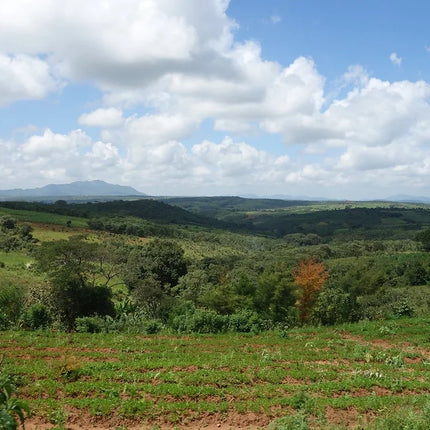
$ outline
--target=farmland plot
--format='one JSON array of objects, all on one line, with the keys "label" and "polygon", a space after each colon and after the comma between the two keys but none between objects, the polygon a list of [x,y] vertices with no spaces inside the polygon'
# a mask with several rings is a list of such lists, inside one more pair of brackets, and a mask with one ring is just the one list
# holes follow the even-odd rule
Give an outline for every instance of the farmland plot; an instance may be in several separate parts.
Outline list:
[{"label": "farmland plot", "polygon": [[420,421],[429,401],[430,359],[429,319],[401,319],[396,321],[370,322],[327,328],[298,329],[254,335],[211,335],[175,336],[165,335],[144,336],[116,334],[74,334],[33,332],[3,332],[0,338],[0,354],[4,355],[3,369],[19,378],[19,396],[29,401],[33,414],[25,428],[97,428],[102,429],[129,428],[268,428],[290,428],[282,425],[286,420],[301,422],[305,428],[367,428],[400,413]]}]

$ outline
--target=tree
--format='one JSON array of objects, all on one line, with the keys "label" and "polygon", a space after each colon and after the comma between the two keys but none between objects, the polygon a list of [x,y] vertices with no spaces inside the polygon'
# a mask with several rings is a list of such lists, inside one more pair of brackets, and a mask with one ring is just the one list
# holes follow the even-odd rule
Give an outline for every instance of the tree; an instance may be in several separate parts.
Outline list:
[{"label": "tree", "polygon": [[308,321],[317,296],[328,277],[328,273],[326,267],[322,262],[318,262],[315,258],[300,261],[297,267],[294,269],[292,273],[295,283],[298,288],[298,293],[299,297],[296,303],[299,315],[299,318],[302,323]]},{"label": "tree", "polygon": [[152,317],[165,317],[168,312],[168,308],[172,306],[174,298],[178,290],[174,287],[178,284],[179,279],[187,273],[187,265],[184,256],[184,252],[182,248],[174,242],[156,239],[141,247],[137,247],[130,252],[126,263],[124,267],[123,278],[125,283],[133,295],[138,304]]},{"label": "tree", "polygon": [[281,322],[286,320],[291,315],[290,311],[295,302],[294,287],[289,271],[284,266],[280,265],[271,268],[267,268],[258,279],[257,287],[255,293],[255,307],[257,311],[265,317],[276,322]]},{"label": "tree", "polygon": [[426,229],[426,230],[421,232],[417,234],[416,239],[421,242],[425,251],[430,252],[430,229]]},{"label": "tree", "polygon": [[7,215],[5,215],[0,217],[0,228],[3,230],[14,230],[16,226],[16,220],[11,217]]},{"label": "tree", "polygon": [[[112,293],[109,287],[115,277],[116,260],[114,259],[117,253],[113,251],[109,254],[106,247],[86,240],[80,236],[75,236],[67,240],[43,243],[36,252],[35,256],[38,269],[46,273],[49,279],[51,288],[50,293],[51,303],[61,320],[71,329],[77,317],[97,315],[113,315],[114,307],[111,299]],[[108,264],[107,259],[108,254],[112,258]]]},{"label": "tree", "polygon": [[156,239],[144,246],[132,250],[127,261],[125,277],[126,283],[132,290],[139,280],[147,278],[151,278],[159,282],[162,290],[168,295],[172,295],[172,288],[178,284],[179,278],[187,273],[187,265],[184,256],[184,250],[175,242]]}]

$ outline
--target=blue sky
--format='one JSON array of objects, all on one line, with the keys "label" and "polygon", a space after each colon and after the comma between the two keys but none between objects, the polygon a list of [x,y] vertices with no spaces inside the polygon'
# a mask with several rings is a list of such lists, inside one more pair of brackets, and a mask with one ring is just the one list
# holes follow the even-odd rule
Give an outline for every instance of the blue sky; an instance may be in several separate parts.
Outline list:
[{"label": "blue sky", "polygon": [[2,1],[0,5],[0,189],[29,188],[48,184],[97,179],[130,186],[152,195],[261,195],[318,196],[348,199],[376,199],[401,194],[430,196],[430,33],[428,29],[429,3],[422,0],[371,1],[319,0],[153,0],[101,1],[68,0]]}]

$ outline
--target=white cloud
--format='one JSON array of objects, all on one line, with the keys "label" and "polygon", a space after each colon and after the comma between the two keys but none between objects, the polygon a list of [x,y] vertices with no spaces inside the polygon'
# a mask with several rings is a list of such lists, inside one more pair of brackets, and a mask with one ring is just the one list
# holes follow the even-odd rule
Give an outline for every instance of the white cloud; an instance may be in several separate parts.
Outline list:
[{"label": "white cloud", "polygon": [[123,124],[124,120],[122,115],[122,111],[116,108],[110,107],[112,108],[101,108],[91,112],[83,114],[79,117],[78,121],[80,125],[94,127],[103,127],[108,128],[113,127],[117,127]]},{"label": "white cloud", "polygon": [[5,55],[0,53],[0,106],[9,104],[19,100],[41,99],[47,96],[49,92],[54,91],[60,87],[60,83],[53,77],[50,71],[49,66],[46,62],[38,58],[20,54],[18,55]]},{"label": "white cloud", "polygon": [[85,0],[41,0],[36,3],[25,0],[18,2],[0,2],[0,26],[2,30],[0,41],[0,53],[14,52],[31,56],[42,54],[48,56],[51,67],[64,77],[79,81],[91,81],[108,92],[116,92],[142,86],[155,81],[167,73],[192,71],[206,73],[214,69],[225,70],[229,67],[222,53],[226,46],[230,46],[233,38],[231,32],[235,24],[224,14],[229,2],[222,0],[175,0],[128,0],[124,3],[113,0],[96,0],[89,2]]},{"label": "white cloud", "polygon": [[389,58],[392,63],[397,66],[401,66],[402,62],[402,58],[401,58],[397,55],[398,54],[394,52],[392,53],[391,53]]},{"label": "white cloud", "polygon": [[278,15],[272,15],[270,18],[270,19],[273,24],[277,24],[282,21],[282,18]]},{"label": "white cloud", "polygon": [[[91,101],[92,111],[83,113],[78,120],[81,127],[101,127],[99,138],[93,140],[81,129],[59,134],[53,128],[20,141],[0,140],[2,183],[12,176],[17,183],[40,185],[45,179],[72,180],[78,178],[98,178],[121,183],[128,183],[148,192],[169,194],[258,192],[295,194],[307,192],[314,195],[315,183],[328,194],[349,189],[358,190],[365,185],[366,189],[375,181],[383,187],[392,187],[396,180],[425,189],[430,180],[430,162],[427,145],[430,140],[430,85],[423,81],[387,82],[374,77],[360,65],[351,65],[339,79],[337,91],[327,95],[325,79],[311,58],[299,57],[287,65],[264,60],[260,45],[255,41],[236,42],[234,38],[235,24],[227,15],[228,0],[128,0],[124,2],[113,0],[38,0],[0,3],[0,104],[5,105],[20,100],[43,98],[66,83],[84,82],[101,90],[100,109]],[[287,145],[284,154],[276,156],[250,145],[246,140],[249,135],[261,137],[260,148],[264,147],[267,134],[280,137]],[[216,131],[235,136],[214,139],[208,134],[192,145],[187,141],[206,119]],[[398,67],[402,60],[394,51],[389,58]],[[271,22],[280,22],[274,15]]]}]

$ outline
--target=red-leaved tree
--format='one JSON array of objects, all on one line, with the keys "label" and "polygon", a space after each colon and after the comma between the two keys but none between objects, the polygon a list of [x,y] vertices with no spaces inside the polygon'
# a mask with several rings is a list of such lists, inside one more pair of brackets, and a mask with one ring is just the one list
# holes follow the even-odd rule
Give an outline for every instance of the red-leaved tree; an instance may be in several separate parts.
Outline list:
[{"label": "red-leaved tree", "polygon": [[309,320],[313,306],[319,291],[321,290],[328,277],[327,267],[323,263],[318,261],[314,258],[300,261],[297,267],[293,271],[292,273],[295,283],[298,288],[298,298],[296,305],[299,315],[300,322],[305,322]]}]

